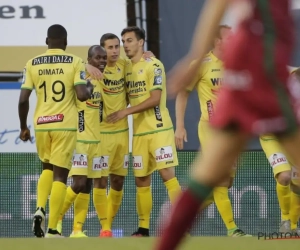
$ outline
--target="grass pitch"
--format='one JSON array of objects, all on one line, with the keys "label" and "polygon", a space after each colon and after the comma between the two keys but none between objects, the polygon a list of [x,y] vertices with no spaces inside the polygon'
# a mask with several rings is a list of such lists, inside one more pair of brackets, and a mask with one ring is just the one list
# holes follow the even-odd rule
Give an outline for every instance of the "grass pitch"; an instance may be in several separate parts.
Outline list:
[{"label": "grass pitch", "polygon": [[[55,239],[20,238],[0,239],[0,249],[7,250],[75,250],[149,250],[153,250],[153,246],[157,238],[134,238],[130,237],[126,238],[91,238],[71,239],[72,238]],[[299,250],[300,246],[300,241],[295,239],[287,240],[259,240],[255,237],[247,238],[212,237],[187,237],[178,249],[179,250],[255,250],[280,250],[284,249],[293,250]]]}]

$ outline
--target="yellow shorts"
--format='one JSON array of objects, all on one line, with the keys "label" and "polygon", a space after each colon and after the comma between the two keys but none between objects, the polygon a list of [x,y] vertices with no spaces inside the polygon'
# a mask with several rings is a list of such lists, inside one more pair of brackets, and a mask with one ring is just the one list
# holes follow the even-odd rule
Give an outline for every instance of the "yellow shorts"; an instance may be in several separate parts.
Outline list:
[{"label": "yellow shorts", "polygon": [[37,152],[41,161],[45,163],[49,163],[59,167],[70,169],[70,164],[76,144],[77,132],[75,131],[38,131],[35,132]]},{"label": "yellow shorts", "polygon": [[127,176],[128,172],[129,160],[129,130],[117,133],[100,133],[100,150],[101,156],[105,158],[105,162],[107,167],[102,170],[102,176],[108,176],[108,174],[113,174],[121,176]]},{"label": "yellow shorts", "polygon": [[[209,124],[209,122],[200,120],[199,124],[198,125],[198,135],[201,147],[201,151],[205,150],[207,143],[210,139],[211,135]],[[235,177],[237,168],[237,164],[234,164],[230,173],[230,175],[233,179]]]},{"label": "yellow shorts", "polygon": [[134,173],[135,177],[144,177],[149,175],[156,170],[173,167],[178,165],[178,160],[176,148],[174,138],[174,133],[173,129],[168,130],[156,133],[139,136],[134,136],[132,144],[133,166]]},{"label": "yellow shorts", "polygon": [[272,136],[261,136],[260,139],[260,143],[263,150],[273,170],[274,177],[275,177],[280,173],[286,171],[292,171],[292,180],[294,183],[298,181],[300,176],[296,169],[293,165],[288,159],[287,155],[284,150],[281,146],[276,138]]},{"label": "yellow shorts", "polygon": [[93,144],[78,142],[76,144],[76,148],[74,152],[72,162],[72,167],[69,176],[73,176],[78,175],[86,176],[89,178],[101,178],[101,174],[102,168],[104,164],[104,160],[99,154],[100,143],[95,143]]}]

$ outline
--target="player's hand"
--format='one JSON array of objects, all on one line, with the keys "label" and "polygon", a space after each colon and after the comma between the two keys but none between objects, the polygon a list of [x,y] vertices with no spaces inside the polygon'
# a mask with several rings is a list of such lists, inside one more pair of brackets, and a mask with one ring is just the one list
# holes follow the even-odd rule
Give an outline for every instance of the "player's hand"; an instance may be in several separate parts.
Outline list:
[{"label": "player's hand", "polygon": [[155,57],[155,55],[150,51],[145,51],[143,54],[143,58],[146,59],[153,57]]},{"label": "player's hand", "polygon": [[192,61],[193,63],[193,58],[186,56],[186,57],[179,61],[171,70],[168,74],[167,79],[167,93],[169,98],[171,99],[175,99],[178,93],[182,90],[186,88],[194,79],[196,75],[198,69],[201,64],[201,60],[199,60],[191,65]]},{"label": "player's hand", "polygon": [[176,128],[175,135],[175,141],[176,147],[180,150],[182,150],[184,147],[184,142],[187,142],[187,133],[185,128]]},{"label": "player's hand", "polygon": [[87,83],[87,87],[91,94],[92,95],[93,94],[94,86],[90,81],[88,78]]},{"label": "player's hand", "polygon": [[120,120],[121,120],[127,116],[128,116],[127,110],[125,109],[123,110],[121,110],[113,113],[107,116],[107,122],[110,123],[115,123],[119,121]]},{"label": "player's hand", "polygon": [[27,127],[25,129],[21,129],[20,136],[19,136],[21,140],[25,142],[29,140],[30,141],[32,142],[30,131]]},{"label": "player's hand", "polygon": [[92,78],[92,79],[99,80],[103,79],[103,75],[101,71],[97,68],[89,64],[85,64],[87,65],[85,66],[87,71]]}]

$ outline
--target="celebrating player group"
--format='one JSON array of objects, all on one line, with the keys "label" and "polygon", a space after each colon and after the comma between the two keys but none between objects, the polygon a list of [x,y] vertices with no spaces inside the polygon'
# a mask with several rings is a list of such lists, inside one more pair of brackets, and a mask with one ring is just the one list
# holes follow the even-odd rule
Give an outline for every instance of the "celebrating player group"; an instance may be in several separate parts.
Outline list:
[{"label": "celebrating player group", "polygon": [[[127,58],[120,57],[120,40],[117,35],[109,33],[102,35],[99,45],[91,46],[87,53],[87,65],[77,56],[65,52],[67,45],[67,31],[60,25],[52,25],[48,30],[46,42],[48,50],[28,61],[25,67],[19,102],[20,138],[24,141],[30,140],[31,136],[27,124],[30,94],[34,88],[37,95],[34,122],[37,152],[43,167],[37,186],[37,204],[32,229],[36,237],[62,238],[63,217],[74,204],[74,217],[73,230],[70,236],[76,238],[86,237],[83,227],[88,211],[91,190],[93,202],[101,225],[100,237],[112,237],[112,223],[122,203],[124,181],[128,173],[129,161],[129,130],[127,116],[133,115],[132,165],[135,178],[137,214],[139,218],[139,226],[131,235],[149,237],[150,217],[152,207],[151,176],[155,169],[159,172],[167,190],[172,207],[171,215],[164,225],[164,233],[155,246],[155,250],[174,250],[191,227],[196,214],[210,204],[215,203],[226,227],[228,236],[237,237],[251,237],[235,224],[228,190],[232,185],[235,176],[237,157],[253,134],[259,136],[261,145],[273,170],[281,216],[280,232],[298,232],[297,224],[300,213],[300,183],[299,179],[300,161],[299,105],[300,95],[298,88],[300,73],[299,69],[287,71],[293,44],[292,24],[288,0],[223,0],[209,0],[205,5],[198,23],[190,51],[172,70],[169,79],[168,92],[171,97],[176,97],[176,129],[175,133],[166,103],[167,95],[166,77],[163,64],[150,52],[144,52],[145,32],[137,27],[128,27],[121,32],[122,42]],[[184,117],[189,93],[195,89],[198,93],[201,113],[198,129],[201,153],[194,163],[193,176],[187,190],[183,192],[175,174],[175,168],[178,164],[176,148],[183,149],[187,136],[184,123]],[[237,11],[236,16],[240,23],[236,32],[226,25],[219,25],[223,13],[231,2]],[[48,229],[45,226],[46,204],[50,194]],[[73,179],[72,186],[66,186],[68,176]],[[107,195],[108,182],[111,186]]]}]

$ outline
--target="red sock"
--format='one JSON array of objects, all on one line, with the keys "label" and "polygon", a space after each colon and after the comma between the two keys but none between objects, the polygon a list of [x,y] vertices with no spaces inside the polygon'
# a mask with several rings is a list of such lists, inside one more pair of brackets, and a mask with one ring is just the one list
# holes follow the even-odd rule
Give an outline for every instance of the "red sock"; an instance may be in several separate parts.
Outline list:
[{"label": "red sock", "polygon": [[164,229],[162,237],[159,241],[158,245],[156,245],[155,250],[175,250],[178,245],[186,232],[192,226],[194,218],[195,218],[199,210],[202,200],[193,195],[189,189],[184,192],[178,200],[176,205],[173,207],[173,211],[169,219],[168,223]]}]

